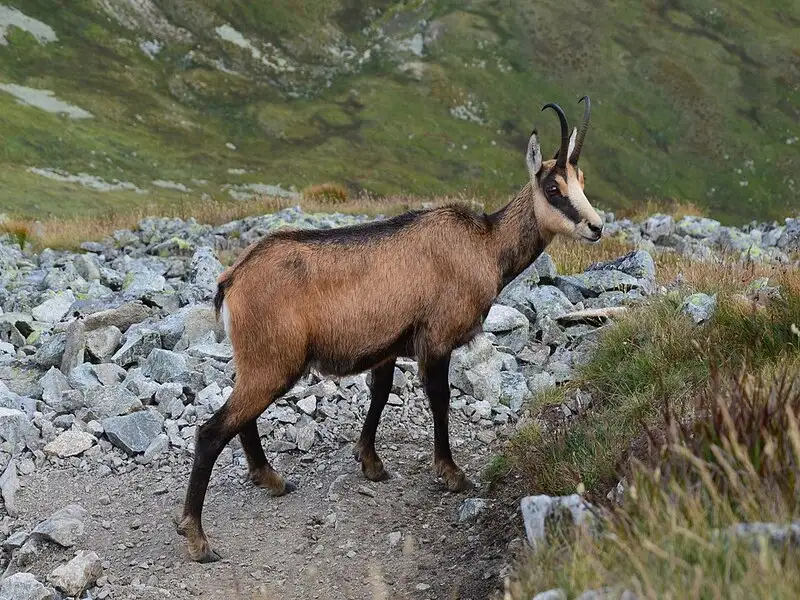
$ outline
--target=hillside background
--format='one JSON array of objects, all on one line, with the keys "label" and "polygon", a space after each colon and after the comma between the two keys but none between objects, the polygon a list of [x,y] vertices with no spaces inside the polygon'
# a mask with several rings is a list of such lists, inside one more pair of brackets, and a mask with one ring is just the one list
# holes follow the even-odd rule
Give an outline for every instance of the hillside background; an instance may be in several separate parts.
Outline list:
[{"label": "hillside background", "polygon": [[[354,193],[435,195],[461,193],[503,200],[526,181],[522,153],[530,130],[537,125],[549,153],[555,151],[559,133],[553,113],[540,114],[543,103],[557,100],[576,124],[582,111],[576,99],[588,93],[594,102],[593,121],[584,156],[588,195],[600,208],[621,209],[649,199],[690,201],[725,222],[777,219],[797,211],[800,180],[800,4],[794,0],[692,0],[524,1],[499,0],[395,2],[384,0],[4,0],[0,6],[0,212],[31,217],[107,213],[155,203],[169,206],[242,198],[255,193],[277,193],[327,181],[343,183]],[[18,102],[27,89],[47,90],[72,107],[72,116],[52,113]]]}]

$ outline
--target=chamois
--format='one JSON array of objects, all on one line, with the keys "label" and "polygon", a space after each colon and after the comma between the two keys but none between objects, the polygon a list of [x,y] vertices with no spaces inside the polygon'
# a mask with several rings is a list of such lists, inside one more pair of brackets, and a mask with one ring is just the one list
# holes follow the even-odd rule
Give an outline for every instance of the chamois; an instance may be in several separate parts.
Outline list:
[{"label": "chamois", "polygon": [[224,446],[238,433],[249,466],[250,480],[279,496],[295,488],[271,468],[260,442],[256,419],[311,367],[323,373],[342,376],[371,370],[371,402],[354,454],[367,478],[376,482],[389,477],[375,449],[376,430],[391,388],[396,357],[416,358],[433,418],[435,470],[450,491],[463,491],[472,485],[453,460],[448,437],[449,384],[448,375],[451,352],[476,336],[495,298],[504,286],[530,265],[558,233],[595,242],[601,239],[603,222],[584,195],[584,177],[578,163],[590,117],[590,100],[585,97],[582,127],[570,135],[566,115],[556,103],[544,105],[557,113],[561,128],[561,145],[553,159],[543,162],[536,129],[531,134],[525,155],[530,180],[504,208],[492,214],[478,214],[459,204],[408,212],[386,220],[327,230],[279,230],[250,245],[219,278],[214,304],[232,344],[237,368],[235,387],[230,399],[197,431],[195,456],[182,514],[175,519],[179,533],[187,537],[190,558],[203,563],[219,560],[202,528],[201,515],[209,478],[215,462]]}]

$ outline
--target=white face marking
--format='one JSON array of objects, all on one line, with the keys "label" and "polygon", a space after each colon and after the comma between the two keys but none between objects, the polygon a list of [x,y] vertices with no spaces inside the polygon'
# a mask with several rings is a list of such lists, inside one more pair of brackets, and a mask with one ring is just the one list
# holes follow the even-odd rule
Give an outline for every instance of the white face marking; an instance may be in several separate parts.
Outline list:
[{"label": "white face marking", "polygon": [[585,195],[583,190],[580,185],[577,177],[573,170],[568,177],[568,192],[570,200],[573,206],[577,211],[581,219],[579,223],[575,225],[573,232],[573,236],[595,241],[599,240],[598,234],[590,229],[589,225],[593,226],[595,229],[603,227],[603,221],[589,202]]}]

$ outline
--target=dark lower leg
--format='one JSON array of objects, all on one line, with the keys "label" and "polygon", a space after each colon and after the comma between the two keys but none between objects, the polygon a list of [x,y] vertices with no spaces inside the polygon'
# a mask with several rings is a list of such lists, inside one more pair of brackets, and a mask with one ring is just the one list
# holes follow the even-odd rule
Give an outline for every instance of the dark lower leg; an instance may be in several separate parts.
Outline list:
[{"label": "dark lower leg", "polygon": [[178,532],[187,537],[189,553],[192,559],[199,562],[211,562],[219,560],[220,556],[212,550],[202,527],[202,510],[210,476],[217,458],[224,447],[236,433],[225,423],[229,405],[224,405],[211,419],[198,428],[194,461],[186,496],[182,517],[178,525]]},{"label": "dark lower leg", "polygon": [[239,436],[249,467],[250,479],[258,486],[270,490],[274,496],[284,495],[294,489],[294,485],[284,480],[270,465],[263,451],[257,426],[257,420],[252,420],[240,431]]},{"label": "dark lower leg", "polygon": [[373,481],[379,481],[390,478],[375,450],[375,437],[380,418],[389,396],[392,384],[396,359],[392,359],[372,370],[372,380],[370,384],[371,401],[358,443],[355,448],[354,455],[362,464],[362,471],[367,478]]},{"label": "dark lower leg", "polygon": [[434,464],[437,474],[441,476],[450,491],[461,491],[467,489],[472,485],[461,470],[454,462],[452,457],[449,439],[449,406],[450,400],[449,371],[449,356],[435,360],[429,360],[425,366],[424,375],[424,383],[434,422]]}]

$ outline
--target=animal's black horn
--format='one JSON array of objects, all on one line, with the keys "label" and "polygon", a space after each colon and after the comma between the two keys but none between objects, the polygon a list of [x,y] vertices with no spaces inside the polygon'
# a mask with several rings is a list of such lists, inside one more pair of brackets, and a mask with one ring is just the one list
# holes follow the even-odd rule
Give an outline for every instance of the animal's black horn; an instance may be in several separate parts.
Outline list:
[{"label": "animal's black horn", "polygon": [[569,146],[569,131],[567,119],[561,107],[554,103],[548,103],[543,107],[542,111],[551,108],[557,113],[560,122],[561,130],[561,146],[557,156],[557,168],[562,171],[566,168],[568,148]]},{"label": "animal's black horn", "polygon": [[585,101],[583,120],[580,130],[578,132],[574,148],[569,160],[572,165],[577,165],[588,128],[591,110],[591,103],[588,96],[584,96],[578,101],[581,102]]}]

